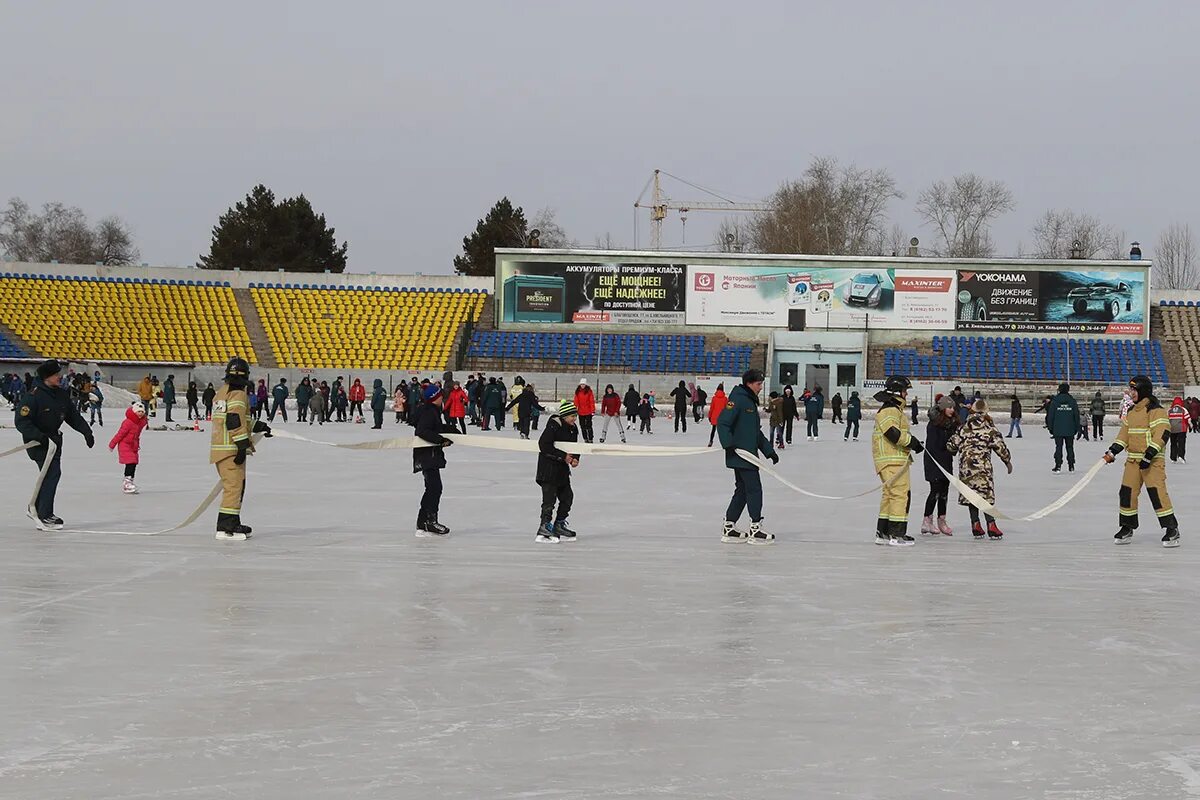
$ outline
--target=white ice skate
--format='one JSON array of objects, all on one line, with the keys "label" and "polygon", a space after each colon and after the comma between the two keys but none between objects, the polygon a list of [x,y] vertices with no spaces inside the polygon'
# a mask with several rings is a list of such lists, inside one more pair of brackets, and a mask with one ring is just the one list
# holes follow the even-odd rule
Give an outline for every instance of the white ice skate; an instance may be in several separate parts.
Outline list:
[{"label": "white ice skate", "polygon": [[757,545],[770,545],[775,543],[775,535],[763,530],[761,522],[751,522],[749,535],[746,540],[748,544]]},{"label": "white ice skate", "polygon": [[215,534],[215,539],[219,541],[245,541],[251,538],[252,534],[238,531],[217,531]]},{"label": "white ice skate", "polygon": [[721,541],[725,543],[740,543],[746,541],[748,535],[743,531],[737,529],[735,523],[725,520],[723,523],[723,532]]},{"label": "white ice skate", "polygon": [[923,535],[940,535],[940,531],[936,527],[932,516],[925,516],[922,520],[920,532]]},{"label": "white ice skate", "polygon": [[125,477],[123,483],[123,493],[128,494],[138,494],[138,489],[131,478]]}]

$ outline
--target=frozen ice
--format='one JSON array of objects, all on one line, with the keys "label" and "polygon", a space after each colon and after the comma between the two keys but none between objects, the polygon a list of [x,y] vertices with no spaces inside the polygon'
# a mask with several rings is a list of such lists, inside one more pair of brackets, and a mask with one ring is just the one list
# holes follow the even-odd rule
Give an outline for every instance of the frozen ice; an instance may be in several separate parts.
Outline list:
[{"label": "frozen ice", "polygon": [[[0,460],[0,497],[6,510],[0,554],[0,797],[7,798],[811,798],[1131,799],[1200,797],[1200,648],[1196,465],[1169,466],[1169,482],[1182,524],[1183,547],[1164,550],[1148,507],[1132,547],[1113,547],[1120,466],[1107,467],[1072,505],[1038,523],[1004,523],[1004,542],[973,541],[964,508],[951,505],[955,534],[901,549],[872,544],[877,497],[839,503],[805,499],[765,477],[767,526],[780,540],[772,548],[720,543],[720,521],[733,483],[719,452],[674,460],[585,457],[575,479],[577,544],[535,545],[538,497],[532,455],[454,447],[440,516],[455,532],[445,541],[412,536],[420,485],[407,450],[351,452],[274,439],[252,457],[244,518],[256,531],[249,543],[214,542],[215,509],[193,527],[158,537],[35,532],[23,512],[35,471],[24,455]],[[136,495],[126,496],[105,427],[91,451],[69,430],[57,512],[73,527],[153,531],[182,520],[215,482],[204,433],[146,432]],[[868,438],[847,444],[827,425],[819,442],[798,441],[782,453],[783,474],[814,492],[848,494],[873,483]],[[1000,506],[1017,512],[1040,508],[1071,485],[1074,475],[1051,475],[1051,441],[1031,424],[1013,447],[1017,473],[997,476]],[[382,433],[363,425],[287,426],[289,430],[341,442],[409,434],[389,418]],[[676,437],[660,419],[652,438],[630,433],[632,443],[693,444],[707,438],[707,426]],[[1079,442],[1080,473],[1100,455],[1102,444]],[[914,536],[925,484],[914,470]],[[16,443],[15,431],[3,430],[0,451]]]}]

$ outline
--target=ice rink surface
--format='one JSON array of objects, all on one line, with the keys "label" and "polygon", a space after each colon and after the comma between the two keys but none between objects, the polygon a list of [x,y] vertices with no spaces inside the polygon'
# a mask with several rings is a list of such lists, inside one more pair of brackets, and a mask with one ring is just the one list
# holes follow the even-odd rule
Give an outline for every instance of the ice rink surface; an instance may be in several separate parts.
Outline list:
[{"label": "ice rink surface", "polygon": [[[766,523],[780,538],[774,547],[721,544],[718,527],[733,483],[719,453],[678,459],[590,457],[575,474],[577,544],[534,544],[538,497],[532,455],[453,447],[440,519],[455,530],[448,540],[415,539],[413,525],[420,485],[407,450],[358,453],[274,439],[252,459],[244,519],[256,532],[246,544],[213,541],[214,508],[194,527],[159,537],[37,533],[22,512],[36,471],[24,455],[0,460],[0,503],[6,510],[0,542],[0,798],[37,798],[803,798],[1137,800],[1200,797],[1200,540],[1194,466],[1170,467],[1168,480],[1182,524],[1183,547],[1164,550],[1151,513],[1130,547],[1113,546],[1120,466],[1108,467],[1074,504],[1037,524],[1008,523],[1003,543],[971,540],[964,508],[951,505],[956,535],[901,549],[872,544],[877,496],[843,503],[806,500],[766,477]],[[183,519],[215,482],[204,434],[146,432],[136,497],[121,495],[121,469],[104,447],[115,428],[105,427],[92,452],[69,430],[57,511],[73,527],[154,531]],[[845,444],[826,424],[826,438],[786,449],[780,469],[817,493],[848,494],[872,483],[867,424],[862,442]],[[1016,475],[998,477],[1000,505],[1014,511],[1037,509],[1068,489],[1074,478],[1050,475],[1051,440],[1032,425],[1014,448]],[[344,442],[379,437],[365,425],[295,426],[291,430]],[[702,435],[673,436],[659,419],[653,438],[630,435],[633,443],[696,444]],[[1081,472],[1098,458],[1102,445],[1079,442]],[[0,451],[19,441],[12,429],[0,431]],[[408,434],[389,420],[382,435]],[[919,504],[925,484],[914,469]]]}]

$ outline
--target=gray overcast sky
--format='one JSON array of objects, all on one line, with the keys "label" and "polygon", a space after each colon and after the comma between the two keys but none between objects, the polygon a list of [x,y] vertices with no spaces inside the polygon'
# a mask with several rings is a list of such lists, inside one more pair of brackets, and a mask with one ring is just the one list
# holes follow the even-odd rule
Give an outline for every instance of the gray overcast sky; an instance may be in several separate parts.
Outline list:
[{"label": "gray overcast sky", "polygon": [[[1200,69],[1200,4],[1187,2],[687,2],[508,3],[504,2],[28,3],[1,0],[6,74],[0,86],[0,201],[17,195],[36,205],[53,199],[81,206],[92,218],[115,212],[132,223],[145,261],[188,265],[206,250],[215,218],[259,181],[281,196],[304,192],[349,244],[350,271],[449,272],[462,237],[495,200],[506,194],[528,211],[554,206],[565,229],[583,244],[608,231],[619,245],[632,245],[632,203],[654,167],[743,196],[764,197],[819,155],[891,170],[907,197],[892,204],[891,218],[922,237],[911,208],[917,192],[933,179],[971,170],[1009,183],[1019,205],[993,229],[1001,253],[1013,253],[1039,213],[1051,207],[1088,211],[1148,244],[1171,220],[1200,224],[1196,152],[1200,113],[1191,88]],[[707,241],[714,222],[694,214],[688,225],[688,243]],[[679,242],[679,221],[669,222],[664,243]]]}]

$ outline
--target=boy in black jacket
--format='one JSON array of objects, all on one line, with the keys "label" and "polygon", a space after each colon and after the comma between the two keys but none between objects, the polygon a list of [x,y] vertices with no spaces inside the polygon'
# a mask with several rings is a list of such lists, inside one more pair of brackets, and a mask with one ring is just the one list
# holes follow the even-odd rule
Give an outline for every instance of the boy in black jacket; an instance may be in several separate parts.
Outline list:
[{"label": "boy in black jacket", "polygon": [[[573,493],[570,481],[570,469],[579,465],[579,457],[559,449],[557,442],[578,442],[578,430],[575,424],[579,414],[572,400],[562,400],[559,406],[558,413],[551,417],[539,439],[539,454],[535,481],[542,489],[541,517],[535,540],[539,542],[570,542],[576,540],[576,532],[568,526],[567,520],[573,501]],[[551,522],[556,503],[558,507],[555,522]]]},{"label": "boy in black jacket", "polygon": [[454,443],[441,434],[448,432],[457,433],[458,429],[444,424],[441,415],[443,396],[441,391],[437,386],[430,384],[422,392],[423,403],[414,414],[415,436],[436,446],[413,448],[413,471],[422,473],[425,481],[425,490],[421,499],[416,526],[416,536],[424,538],[447,536],[451,530],[438,521],[440,499],[442,492],[442,482],[439,471],[447,466],[444,449]]}]

